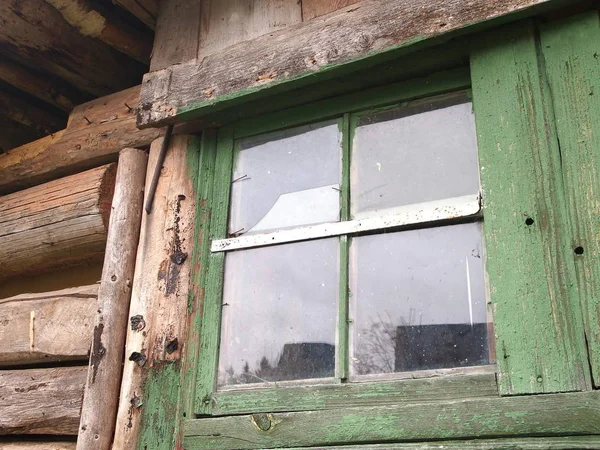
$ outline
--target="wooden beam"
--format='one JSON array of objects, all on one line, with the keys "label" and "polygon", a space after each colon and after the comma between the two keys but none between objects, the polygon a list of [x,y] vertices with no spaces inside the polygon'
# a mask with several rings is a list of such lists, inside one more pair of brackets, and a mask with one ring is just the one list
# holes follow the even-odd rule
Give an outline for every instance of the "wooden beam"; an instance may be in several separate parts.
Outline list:
[{"label": "wooden beam", "polygon": [[44,134],[34,129],[16,122],[7,117],[3,116],[0,111],[0,154],[31,141],[32,138],[41,138]]},{"label": "wooden beam", "polygon": [[336,11],[342,8],[358,2],[359,0],[302,0],[302,20],[305,21]]},{"label": "wooden beam", "polygon": [[25,101],[0,87],[0,110],[4,116],[13,121],[33,129],[37,132],[45,135],[59,130],[65,126],[65,119],[49,112],[43,110],[32,104]]},{"label": "wooden beam", "polygon": [[143,205],[144,185],[148,155],[143,151],[135,149],[125,149],[120,153],[117,174],[102,277],[98,294],[100,309],[95,321],[92,348],[81,418],[77,447],[81,450],[93,449],[100,450],[110,450],[114,434],[121,382],[122,368],[131,292]]},{"label": "wooden beam", "polygon": [[77,434],[79,422],[79,414],[81,406],[87,370],[87,366],[39,369],[13,370],[0,371],[0,435],[23,434],[73,435]]},{"label": "wooden beam", "polygon": [[44,271],[94,260],[103,256],[111,202],[113,194],[116,164],[110,164],[15,193],[0,197],[0,278],[6,278],[18,274]]},{"label": "wooden beam", "polygon": [[3,450],[75,450],[76,446],[76,442],[44,442],[38,441],[26,442],[20,441],[6,442],[0,441]]},{"label": "wooden beam", "polygon": [[139,99],[139,86],[131,88],[87,103],[75,108],[68,121],[67,128],[47,137],[0,155],[0,195],[5,194],[79,171],[89,169],[98,165],[115,161],[120,150],[127,147],[146,147],[155,139],[165,132],[161,129],[138,130],[135,123],[136,106]]},{"label": "wooden beam", "polygon": [[32,68],[49,72],[65,80],[82,91],[99,96],[138,84],[144,69],[143,65],[116,51],[100,41],[82,35],[64,19],[58,11],[43,0],[29,0],[25,2],[0,2],[0,16],[4,20],[0,32],[0,51],[12,59]]},{"label": "wooden beam", "polygon": [[0,367],[44,362],[81,360],[87,361],[92,339],[93,319],[98,308],[98,285],[93,285],[40,294],[25,294],[0,300],[0,340],[3,344],[0,348]]},{"label": "wooden beam", "polygon": [[158,16],[159,4],[159,0],[113,0],[113,2],[129,12],[136,17],[150,28],[155,29],[156,21]]},{"label": "wooden beam", "polygon": [[[445,35],[463,33],[474,25],[510,14],[524,11],[536,6],[556,5],[560,0],[501,0],[493,3],[488,0],[474,0],[467,3],[457,0],[427,0],[382,2],[378,0],[365,0],[318,19],[305,22],[230,47],[227,52],[220,52],[144,75],[137,125],[141,127],[156,126],[197,118],[220,109],[271,94],[274,86],[282,85],[279,90],[297,88],[330,77],[339,76],[342,72],[380,63],[385,59],[397,57],[404,49],[418,42]],[[327,42],[328,50],[324,51],[323,42]],[[379,53],[377,58],[364,58]]]},{"label": "wooden beam", "polygon": [[55,76],[28,68],[3,56],[0,60],[0,79],[6,83],[41,100],[54,106],[68,113],[77,105],[89,101],[91,97],[77,90],[63,80]]},{"label": "wooden beam", "polygon": [[133,27],[126,22],[110,14],[98,4],[93,3],[89,0],[45,0],[58,10],[66,21],[78,30],[82,35],[98,39],[119,51],[147,65],[149,60],[152,49],[153,37],[151,31],[142,31]]},{"label": "wooden beam", "polygon": [[[198,173],[198,139],[190,136],[172,136],[157,188],[151,215],[143,215],[133,284],[130,317],[132,324],[128,331],[118,414],[113,449],[143,448],[140,432],[142,416],[156,424],[162,419],[164,426],[151,426],[154,439],[149,435],[144,443],[154,450],[174,448],[174,430],[179,424],[176,414],[179,391],[179,376],[183,346],[186,341],[188,328],[188,292],[192,262],[189,256],[193,247],[196,197],[196,177]],[[146,196],[162,142],[161,138],[152,144],[147,172]]]}]

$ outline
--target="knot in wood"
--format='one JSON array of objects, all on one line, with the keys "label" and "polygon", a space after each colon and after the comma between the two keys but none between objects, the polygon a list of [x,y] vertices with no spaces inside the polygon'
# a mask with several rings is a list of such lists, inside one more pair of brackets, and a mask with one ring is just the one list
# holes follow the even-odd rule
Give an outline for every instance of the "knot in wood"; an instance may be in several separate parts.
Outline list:
[{"label": "knot in wood", "polygon": [[271,419],[270,414],[254,414],[250,417],[252,422],[259,430],[263,431],[267,431],[272,428],[271,427]]}]

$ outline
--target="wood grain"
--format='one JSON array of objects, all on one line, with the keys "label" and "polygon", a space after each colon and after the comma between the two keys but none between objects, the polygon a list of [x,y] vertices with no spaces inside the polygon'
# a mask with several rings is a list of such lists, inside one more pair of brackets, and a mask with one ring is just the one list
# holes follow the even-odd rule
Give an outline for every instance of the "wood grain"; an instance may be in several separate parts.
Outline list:
[{"label": "wood grain", "polygon": [[[308,21],[229,47],[227,52],[220,52],[145,75],[141,93],[138,123],[140,127],[157,126],[181,120],[192,120],[204,114],[272,94],[273,87],[285,84],[279,90],[288,90],[338,76],[344,71],[381,63],[383,59],[397,57],[403,48],[415,43],[451,32],[466,32],[471,26],[536,6],[552,4],[555,0],[503,0],[496,2],[477,0],[467,3],[457,0],[428,0],[383,2],[376,0],[364,0],[351,7],[332,13],[322,20]],[[363,59],[378,54],[378,58]]]},{"label": "wood grain", "polygon": [[116,165],[111,164],[57,180],[19,192],[0,197],[0,279],[20,274],[44,271],[96,260],[103,256],[114,185]]},{"label": "wood grain", "polygon": [[76,446],[76,442],[48,442],[34,441],[30,442],[22,441],[17,442],[5,441],[0,441],[0,448],[3,450],[75,450]]},{"label": "wood grain", "polygon": [[120,153],[106,247],[102,277],[98,291],[99,314],[96,315],[90,361],[83,405],[77,447],[82,450],[93,448],[99,450],[110,450],[114,434],[121,378],[130,299],[142,213],[145,175],[148,156],[144,151],[135,149],[124,149]]},{"label": "wood grain", "polygon": [[80,367],[66,367],[42,369],[14,370],[0,371],[0,435],[16,434],[77,435],[79,416],[82,400],[87,370],[87,366]]},{"label": "wood grain", "polygon": [[54,132],[64,127],[66,115],[50,112],[28,102],[23,100],[12,93],[4,90],[0,86],[0,111],[2,111],[2,115],[13,121],[28,127],[44,135]]},{"label": "wood grain", "polygon": [[67,128],[49,136],[14,149],[7,153],[0,155],[0,194],[5,194],[80,171],[118,160],[118,153],[122,148],[147,146],[165,131],[161,129],[138,130],[135,123],[136,107],[138,103],[140,86],[137,86],[117,93],[88,102],[75,108],[69,118]]},{"label": "wood grain", "polygon": [[17,365],[55,361],[78,360],[87,361],[92,339],[93,320],[98,308],[97,295],[99,286],[91,285],[40,294],[24,294],[0,300],[0,359],[0,366]]},{"label": "wood grain", "polygon": [[361,0],[302,0],[302,17],[303,21],[311,20],[313,18],[327,14],[345,7],[359,2]]}]

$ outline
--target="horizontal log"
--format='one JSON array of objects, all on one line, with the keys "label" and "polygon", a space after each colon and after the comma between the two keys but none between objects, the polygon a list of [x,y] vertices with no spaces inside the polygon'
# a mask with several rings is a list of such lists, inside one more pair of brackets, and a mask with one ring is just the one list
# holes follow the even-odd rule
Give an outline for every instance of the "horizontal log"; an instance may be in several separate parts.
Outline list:
[{"label": "horizontal log", "polygon": [[3,20],[0,30],[0,52],[14,60],[34,69],[41,69],[67,81],[82,91],[99,96],[137,84],[145,69],[143,65],[113,49],[102,42],[81,34],[63,18],[59,12],[44,0],[30,0],[22,2],[10,1],[0,2],[0,16]]},{"label": "horizontal log", "polygon": [[70,116],[66,129],[58,132],[53,135],[25,145],[0,156],[0,195],[8,193],[102,164],[117,160],[118,153],[122,148],[148,146],[153,140],[163,135],[165,130],[159,129],[138,130],[135,123],[136,107],[138,103],[140,86],[137,86],[114,94],[91,101],[75,108]]},{"label": "horizontal log", "polygon": [[94,320],[98,306],[98,285],[92,285],[39,294],[25,294],[0,300],[0,343],[0,366],[21,365],[43,362],[80,360],[87,361],[91,345]]},{"label": "horizontal log", "polygon": [[33,129],[38,133],[46,134],[54,132],[64,127],[65,123],[66,115],[56,115],[40,108],[24,100],[9,92],[4,90],[0,86],[0,110],[4,116],[15,122]]},{"label": "horizontal log", "polygon": [[10,370],[0,371],[0,435],[22,434],[76,435],[78,431],[79,417],[87,371],[87,366],[42,369]]},{"label": "horizontal log", "polygon": [[[183,120],[190,120],[220,109],[268,95],[270,87],[286,84],[278,90],[295,88],[338,76],[344,71],[354,70],[379,63],[386,59],[397,57],[407,47],[416,42],[452,33],[467,32],[473,25],[542,5],[547,7],[561,0],[474,0],[467,2],[460,0],[417,0],[410,2],[399,0],[384,2],[377,0],[366,0],[317,19],[290,26],[282,30],[231,46],[227,50],[146,74],[142,86],[138,123],[138,127],[159,126]],[[364,59],[378,53],[378,58]]]},{"label": "horizontal log", "polygon": [[479,436],[490,438],[512,437],[520,435],[541,436],[600,435],[600,392],[575,393],[444,401],[436,404],[408,404],[392,406],[362,407],[322,411],[287,413],[259,414],[218,418],[187,420],[183,448],[190,450],[209,448],[213,450],[271,448],[302,446],[322,446],[361,443],[475,438]]},{"label": "horizontal log", "polygon": [[3,450],[75,450],[76,446],[76,442],[44,442],[40,441],[26,442],[19,440],[18,442],[0,441],[0,445]]},{"label": "horizontal log", "polygon": [[15,193],[0,197],[0,279],[23,273],[39,272],[96,260],[103,256],[114,186],[116,164],[110,164]]}]

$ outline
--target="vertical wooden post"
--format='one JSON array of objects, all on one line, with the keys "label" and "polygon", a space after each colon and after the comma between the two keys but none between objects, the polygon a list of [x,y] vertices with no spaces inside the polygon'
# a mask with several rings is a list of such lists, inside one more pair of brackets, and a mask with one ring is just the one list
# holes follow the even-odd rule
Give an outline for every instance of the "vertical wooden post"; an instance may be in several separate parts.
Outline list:
[{"label": "vertical wooden post", "polygon": [[120,154],[118,166],[102,276],[98,294],[99,308],[94,330],[90,360],[80,422],[77,450],[110,450],[113,439],[119,394],[130,297],[135,264],[142,212],[144,185],[148,156],[144,151],[133,149],[123,149]]}]

